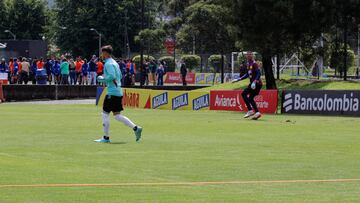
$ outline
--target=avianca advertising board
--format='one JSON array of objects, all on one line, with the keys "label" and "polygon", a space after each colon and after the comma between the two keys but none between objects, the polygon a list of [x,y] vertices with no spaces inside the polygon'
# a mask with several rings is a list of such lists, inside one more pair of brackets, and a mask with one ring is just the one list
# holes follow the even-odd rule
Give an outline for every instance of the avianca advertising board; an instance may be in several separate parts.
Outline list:
[{"label": "avianca advertising board", "polygon": [[[165,83],[172,84],[182,84],[182,77],[180,73],[170,72],[169,71],[166,75]],[[188,73],[186,77],[186,82],[189,84],[195,84],[196,76],[195,78],[195,73]]]},{"label": "avianca advertising board", "polygon": [[[246,112],[247,108],[241,94],[242,94],[242,91],[211,91],[210,96],[210,110],[236,111],[241,112]],[[276,113],[278,104],[278,94],[277,90],[266,90],[259,92],[261,94],[254,98],[261,113]]]}]

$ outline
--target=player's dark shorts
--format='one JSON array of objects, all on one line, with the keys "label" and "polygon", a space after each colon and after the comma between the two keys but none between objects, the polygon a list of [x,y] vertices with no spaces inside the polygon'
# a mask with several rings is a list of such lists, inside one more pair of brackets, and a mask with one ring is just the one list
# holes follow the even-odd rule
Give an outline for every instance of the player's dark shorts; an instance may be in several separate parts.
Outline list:
[{"label": "player's dark shorts", "polygon": [[246,94],[250,94],[254,96],[260,95],[259,94],[262,88],[262,84],[260,83],[261,84],[257,84],[255,89],[253,89],[251,88],[251,84],[243,91],[245,95]]},{"label": "player's dark shorts", "polygon": [[103,107],[103,111],[107,113],[113,112],[114,113],[119,113],[124,110],[123,108],[122,101],[123,97],[113,96],[107,95],[104,101]]}]

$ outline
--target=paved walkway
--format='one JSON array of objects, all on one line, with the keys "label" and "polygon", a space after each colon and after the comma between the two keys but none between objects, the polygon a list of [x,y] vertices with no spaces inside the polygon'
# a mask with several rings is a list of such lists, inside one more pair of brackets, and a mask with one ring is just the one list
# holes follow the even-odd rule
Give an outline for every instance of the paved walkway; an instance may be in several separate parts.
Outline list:
[{"label": "paved walkway", "polygon": [[33,101],[15,102],[8,102],[3,104],[10,104],[8,105],[17,104],[55,104],[53,105],[60,104],[91,104],[95,105],[96,102],[95,99],[86,99],[82,100],[61,100],[43,101]]}]

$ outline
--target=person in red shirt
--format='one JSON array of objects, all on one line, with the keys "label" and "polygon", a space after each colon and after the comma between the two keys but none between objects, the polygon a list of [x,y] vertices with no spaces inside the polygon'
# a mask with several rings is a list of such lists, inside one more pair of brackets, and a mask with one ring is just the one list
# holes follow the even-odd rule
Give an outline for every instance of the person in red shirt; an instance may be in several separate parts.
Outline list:
[{"label": "person in red shirt", "polygon": [[100,76],[104,74],[103,70],[104,72],[104,65],[100,59],[99,58],[96,64],[97,64],[97,75]]},{"label": "person in red shirt", "polygon": [[97,65],[97,75],[103,75],[103,71],[104,67],[103,62],[102,64],[101,60],[98,60]]},{"label": "person in red shirt", "polygon": [[19,57],[18,62],[17,60],[18,66],[18,73],[21,73],[22,69],[22,57]]},{"label": "person in red shirt", "polygon": [[80,86],[81,82],[82,84],[82,79],[81,75],[82,71],[82,66],[84,63],[84,61],[80,58],[82,57],[78,57],[76,62],[75,63],[76,79],[76,80]]},{"label": "person in red shirt", "polygon": [[12,75],[14,67],[13,58],[10,58],[9,60],[8,67],[9,65],[8,80],[11,85],[12,83]]},{"label": "person in red shirt", "polygon": [[130,71],[131,65],[131,61],[129,60],[127,60],[126,67],[128,71]]},{"label": "person in red shirt", "polygon": [[40,58],[37,63],[37,67],[38,71],[39,69],[43,69],[44,67],[44,65],[43,58]]},{"label": "person in red shirt", "polygon": [[22,70],[22,57],[19,57],[18,62],[17,60],[18,67],[18,71],[17,76],[18,82],[17,80],[18,84],[22,84],[23,79],[21,74]]}]

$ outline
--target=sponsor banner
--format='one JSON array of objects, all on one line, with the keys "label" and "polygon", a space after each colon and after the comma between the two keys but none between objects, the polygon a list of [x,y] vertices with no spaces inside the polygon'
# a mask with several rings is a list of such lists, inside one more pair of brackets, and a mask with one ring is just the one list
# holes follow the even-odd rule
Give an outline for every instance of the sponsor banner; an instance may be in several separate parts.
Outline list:
[{"label": "sponsor banner", "polygon": [[191,95],[193,96],[192,101],[192,110],[198,111],[199,110],[208,110],[210,106],[210,94],[208,93],[203,93],[193,92]]},{"label": "sponsor banner", "polygon": [[209,99],[210,95],[208,92],[176,91],[169,91],[151,90],[151,94],[152,102],[151,107],[152,109],[175,110],[209,110],[210,103]]},{"label": "sponsor banner", "polygon": [[[221,74],[216,74],[216,77],[214,73],[196,73],[196,77],[195,84],[206,84],[210,85],[215,84],[220,84],[221,82]],[[240,78],[240,74],[238,73],[233,74],[229,73],[225,73],[224,76],[224,81],[227,82],[231,82],[232,80]],[[214,79],[215,76],[215,81]]]},{"label": "sponsor banner", "polygon": [[154,109],[171,109],[171,101],[169,101],[169,91],[151,90],[151,108]]},{"label": "sponsor banner", "polygon": [[[220,84],[221,82],[221,75],[222,74],[218,73],[216,75],[213,73],[188,73],[186,79],[188,84],[205,84],[209,85],[216,84]],[[165,83],[172,84],[182,84],[182,80],[181,75],[180,73],[171,72],[168,72],[165,79]],[[232,73],[224,73],[224,80],[225,82],[229,82],[235,79],[241,78],[239,73],[230,74]]]},{"label": "sponsor banner", "polygon": [[8,74],[6,73],[0,73],[0,84],[8,84]]},{"label": "sponsor banner", "polygon": [[0,73],[0,80],[7,80],[8,78],[8,73]]},{"label": "sponsor banner", "polygon": [[151,107],[151,94],[150,90],[138,89],[127,88],[123,89],[123,107],[126,108],[133,108],[150,109]]},{"label": "sponsor banner", "polygon": [[210,84],[211,85],[217,82],[215,81],[214,80],[215,74],[206,74],[205,77],[205,84]]},{"label": "sponsor banner", "polygon": [[[151,107],[151,90],[135,89],[129,88],[125,88],[127,89],[123,89],[123,98],[122,103],[124,108],[137,108],[150,109]],[[100,107],[102,107],[107,93],[107,88],[102,87],[98,87],[97,90],[96,101],[96,105]]]},{"label": "sponsor banner", "polygon": [[[238,73],[230,74],[232,73],[224,73],[224,81],[225,83],[230,82],[235,79],[236,79],[240,78],[240,74]],[[215,84],[220,84],[221,82],[221,74],[219,73],[215,75],[217,76],[216,77]]]},{"label": "sponsor banner", "polygon": [[296,114],[305,114],[338,115],[345,115],[360,116],[360,107],[359,109],[360,101],[360,91],[335,91],[328,90],[330,91],[283,91],[282,110],[283,113]]},{"label": "sponsor banner", "polygon": [[[210,102],[210,94],[207,92],[199,92],[173,91],[151,90],[137,89],[127,88],[122,89],[124,93],[123,100],[123,104],[124,108],[132,108],[153,109],[176,110],[209,110]],[[98,106],[102,107],[104,100],[106,96],[107,92],[106,88],[99,87],[97,92],[96,103]]]},{"label": "sponsor banner", "polygon": [[196,73],[195,85],[196,84],[207,84],[206,81],[207,75],[211,75],[210,74],[204,73]]},{"label": "sponsor banner", "polygon": [[[165,83],[172,84],[182,84],[182,77],[180,73],[171,72],[167,72],[169,73],[166,73]],[[195,84],[195,73],[188,73],[186,77],[186,80],[188,84]]]},{"label": "sponsor banner", "polygon": [[[247,108],[241,94],[242,94],[242,91],[211,91],[210,96],[210,110],[236,111],[239,112],[246,112]],[[255,101],[261,113],[276,113],[278,104],[278,94],[277,90],[263,90],[256,98],[255,96]]]}]

